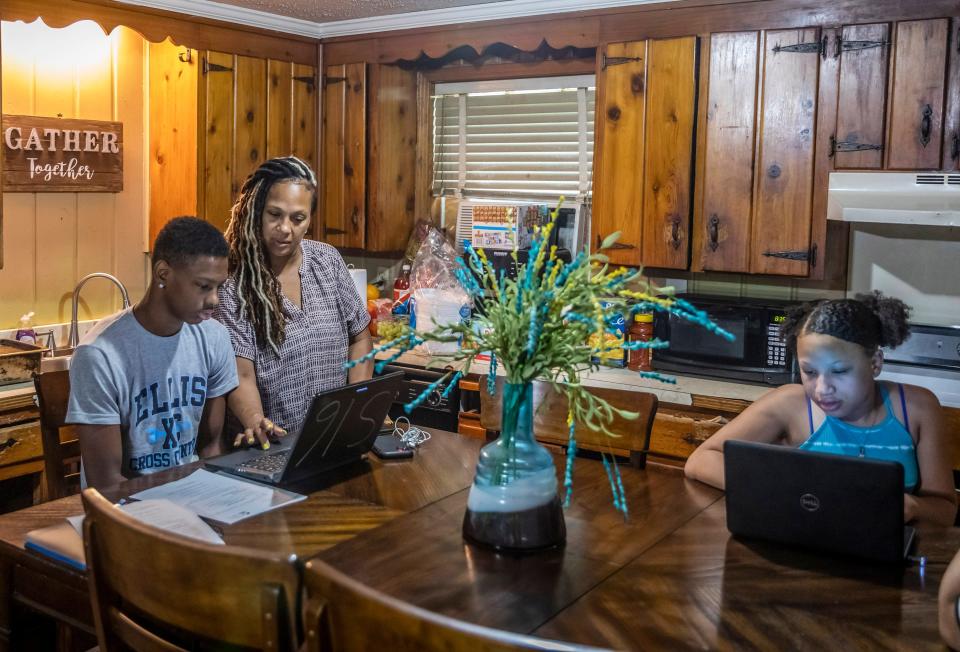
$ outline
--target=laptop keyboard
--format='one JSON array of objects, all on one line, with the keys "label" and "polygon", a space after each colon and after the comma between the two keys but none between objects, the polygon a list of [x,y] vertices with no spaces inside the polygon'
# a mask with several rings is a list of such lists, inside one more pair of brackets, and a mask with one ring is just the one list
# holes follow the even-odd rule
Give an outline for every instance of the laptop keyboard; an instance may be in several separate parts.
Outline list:
[{"label": "laptop keyboard", "polygon": [[290,450],[288,449],[282,451],[266,455],[262,455],[239,466],[237,470],[254,470],[273,474],[282,471],[286,465],[289,458]]}]

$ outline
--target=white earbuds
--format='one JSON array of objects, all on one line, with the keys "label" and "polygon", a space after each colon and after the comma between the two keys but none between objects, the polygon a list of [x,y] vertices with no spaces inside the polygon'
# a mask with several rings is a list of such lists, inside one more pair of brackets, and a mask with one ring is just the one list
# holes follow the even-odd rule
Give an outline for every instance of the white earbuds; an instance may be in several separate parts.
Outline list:
[{"label": "white earbuds", "polygon": [[[430,433],[412,425],[407,417],[401,416],[395,420],[394,425],[393,436],[398,437],[406,448],[415,449],[431,438]],[[406,429],[400,429],[401,421],[406,423]]]}]

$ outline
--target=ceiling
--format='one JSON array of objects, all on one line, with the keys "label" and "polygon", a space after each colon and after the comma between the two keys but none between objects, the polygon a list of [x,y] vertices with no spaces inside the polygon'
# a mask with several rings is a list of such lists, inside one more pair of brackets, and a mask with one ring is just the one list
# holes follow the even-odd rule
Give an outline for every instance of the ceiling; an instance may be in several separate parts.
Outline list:
[{"label": "ceiling", "polygon": [[321,38],[416,28],[434,25],[451,25],[543,15],[664,2],[674,2],[678,0],[113,0],[121,3],[149,7],[291,34]]},{"label": "ceiling", "polygon": [[323,0],[217,0],[222,3],[259,11],[320,23],[441,9],[489,3],[502,0]]}]

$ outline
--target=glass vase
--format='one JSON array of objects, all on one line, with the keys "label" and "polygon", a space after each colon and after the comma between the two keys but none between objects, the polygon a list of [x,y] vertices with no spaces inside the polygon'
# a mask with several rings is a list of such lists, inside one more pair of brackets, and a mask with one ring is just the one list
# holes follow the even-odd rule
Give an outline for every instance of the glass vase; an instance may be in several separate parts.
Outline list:
[{"label": "glass vase", "polygon": [[565,537],[565,526],[562,507],[557,491],[557,482],[553,456],[534,440],[532,384],[507,384],[503,385],[501,432],[498,439],[482,448],[463,523],[463,535],[469,541],[502,550],[524,551],[548,548],[563,544]]}]

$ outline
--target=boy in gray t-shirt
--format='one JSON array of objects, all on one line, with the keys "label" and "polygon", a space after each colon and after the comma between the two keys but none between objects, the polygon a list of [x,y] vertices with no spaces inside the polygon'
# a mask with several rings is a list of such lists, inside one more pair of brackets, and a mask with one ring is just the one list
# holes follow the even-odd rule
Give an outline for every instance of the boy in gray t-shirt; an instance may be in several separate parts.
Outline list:
[{"label": "boy in gray t-shirt", "polygon": [[145,296],[137,305],[100,321],[82,340],[73,357],[70,370],[71,392],[66,422],[77,424],[85,477],[88,485],[101,487],[219,453],[225,406],[224,396],[238,385],[235,359],[226,328],[211,318],[218,302],[217,291],[227,277],[227,244],[218,230],[200,219],[183,217],[173,220],[161,230],[154,245],[152,282]]}]

